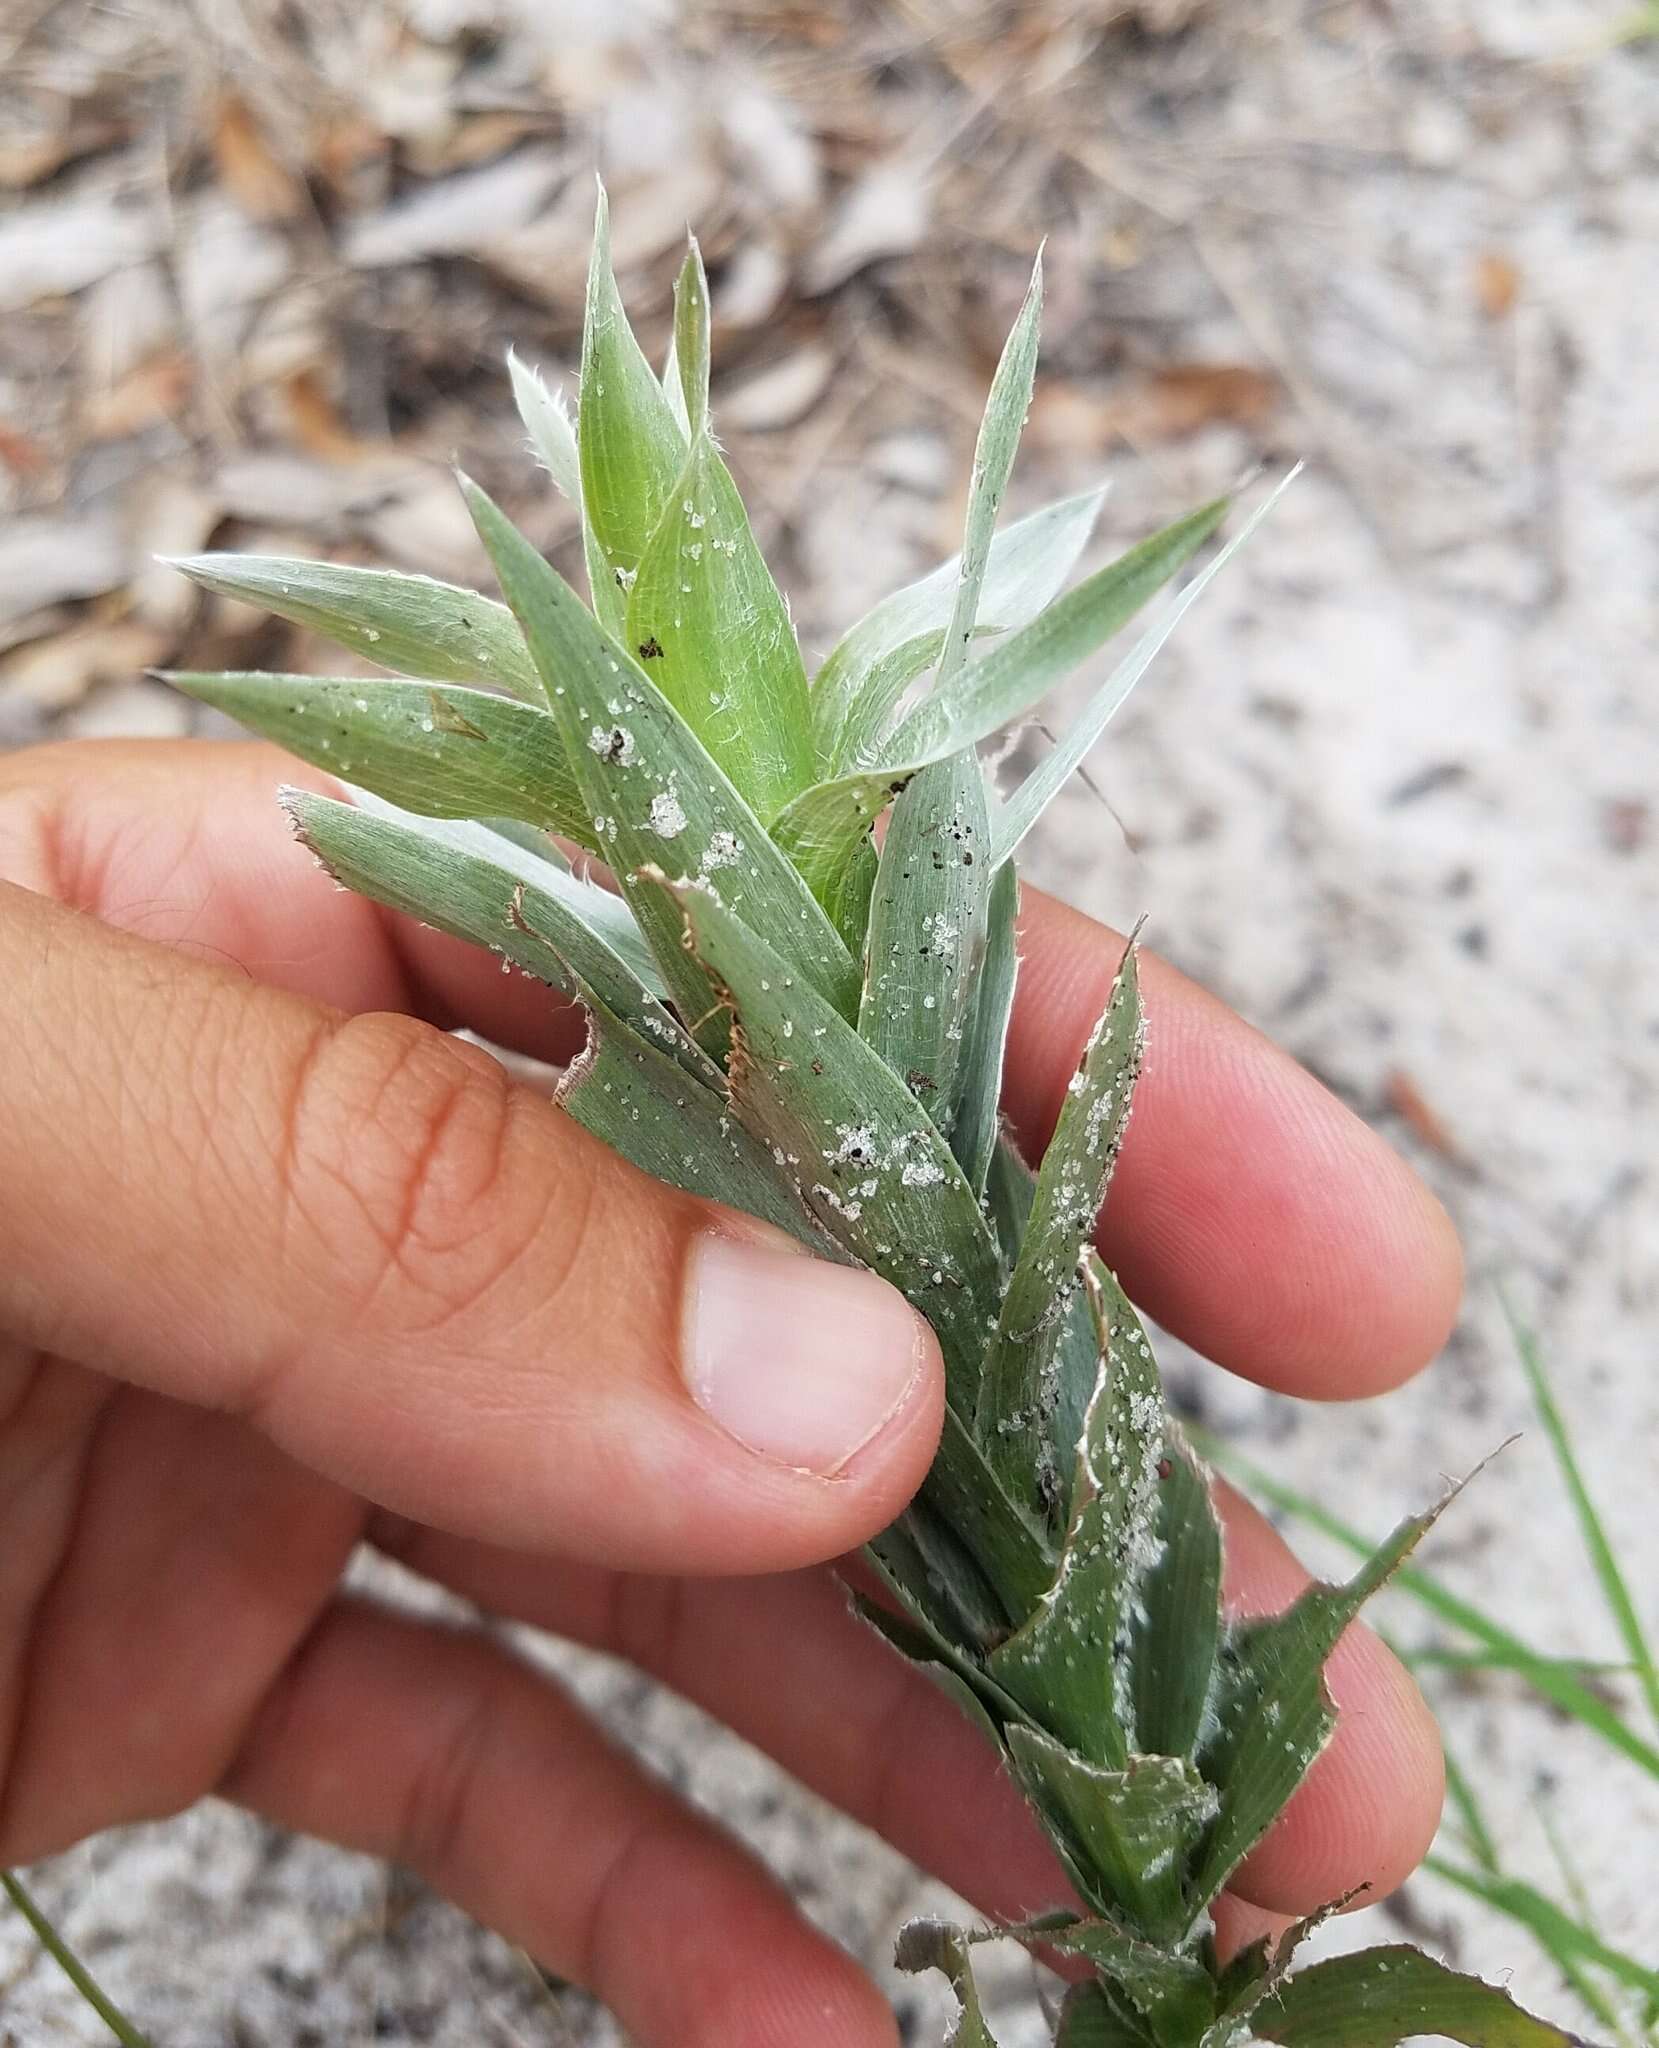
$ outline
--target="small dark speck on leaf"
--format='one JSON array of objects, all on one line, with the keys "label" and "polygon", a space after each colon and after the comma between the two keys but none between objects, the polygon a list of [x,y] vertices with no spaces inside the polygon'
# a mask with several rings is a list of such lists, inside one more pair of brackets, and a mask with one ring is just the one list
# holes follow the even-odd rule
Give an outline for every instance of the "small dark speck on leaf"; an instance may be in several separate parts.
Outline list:
[{"label": "small dark speck on leaf", "polygon": [[664,651],[654,634],[638,646],[638,653],[642,659],[650,659],[662,657]]}]

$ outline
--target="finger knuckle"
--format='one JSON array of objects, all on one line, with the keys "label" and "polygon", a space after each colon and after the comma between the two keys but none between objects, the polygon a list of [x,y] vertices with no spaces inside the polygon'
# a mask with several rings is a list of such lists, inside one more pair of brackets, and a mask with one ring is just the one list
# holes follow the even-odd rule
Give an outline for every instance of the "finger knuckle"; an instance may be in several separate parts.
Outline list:
[{"label": "finger knuckle", "polygon": [[497,1063],[404,1016],[370,1015],[322,1027],[297,1065],[279,1157],[288,1210],[321,1246],[334,1272],[336,1296],[402,1328],[427,1334],[477,1306],[518,1263],[538,1232],[547,1197],[525,1165],[518,1127],[528,1107]]},{"label": "finger knuckle", "polygon": [[471,1818],[480,1805],[480,1788],[488,1775],[496,1738],[500,1691],[481,1653],[450,1712],[433,1732],[429,1749],[407,1783],[395,1829],[394,1861],[418,1872],[440,1888],[463,1859]]}]

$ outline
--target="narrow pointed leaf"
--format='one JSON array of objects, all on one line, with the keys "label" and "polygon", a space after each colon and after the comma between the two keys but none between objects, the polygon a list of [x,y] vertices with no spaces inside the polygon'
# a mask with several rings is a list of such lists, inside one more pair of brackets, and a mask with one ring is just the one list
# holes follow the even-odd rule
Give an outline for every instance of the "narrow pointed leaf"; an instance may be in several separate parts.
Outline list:
[{"label": "narrow pointed leaf", "polygon": [[906,1085],[947,1140],[953,1135],[959,1101],[958,1076],[975,996],[976,971],[984,942],[984,903],[992,875],[983,858],[988,825],[983,777],[971,751],[925,770],[909,784],[892,809],[872,896],[859,1033]]},{"label": "narrow pointed leaf", "polygon": [[508,348],[507,361],[517,409],[529,438],[530,449],[562,494],[578,505],[581,501],[580,463],[575,430],[562,394],[550,391],[540,374]]},{"label": "narrow pointed leaf", "polygon": [[1184,588],[1165,614],[1148,628],[1048,756],[1013,793],[998,815],[995,843],[997,859],[1008,860],[1080,764],[1185,615],[1275,505],[1300,469],[1293,469],[1214,559]]},{"label": "narrow pointed leaf", "polygon": [[1017,1724],[1007,1729],[1006,1740],[1019,1780],[1050,1823],[1070,1843],[1073,1862],[1087,1880],[1087,1896],[1102,1911],[1125,1920],[1145,1939],[1167,1945],[1180,1937],[1191,1917],[1183,1896],[1186,1858],[1215,1810],[1215,1792],[1184,1759],[1139,1756],[1117,1771],[1089,1763],[1047,1736]]},{"label": "narrow pointed leaf", "polygon": [[488,947],[502,958],[575,999],[587,989],[636,1031],[650,1038],[680,1071],[706,1090],[720,1077],[662,1005],[663,985],[641,935],[625,905],[608,892],[531,856],[481,825],[428,819],[401,812],[364,794],[355,805],[292,789],[282,799],[301,839],[339,881],[365,895],[463,940]]},{"label": "narrow pointed leaf", "polygon": [[[1035,1192],[1035,1177],[1018,1154],[1009,1138],[1002,1136],[995,1146],[986,1183],[985,1203],[998,1246],[999,1256],[1005,1276],[1012,1272],[1028,1221]],[[1089,1385],[1092,1392],[1097,1353],[1091,1344]]]},{"label": "narrow pointed leaf", "polygon": [[1436,1876],[1481,1900],[1485,1905],[1525,1926],[1567,1973],[1576,1965],[1589,1965],[1644,1997],[1659,2013],[1659,1968],[1618,1949],[1529,1883],[1497,1874],[1467,1869],[1433,1855],[1424,1864]]},{"label": "narrow pointed leaf", "polygon": [[1007,1607],[961,1536],[946,1523],[935,1502],[917,1496],[901,1516],[867,1544],[864,1555],[915,1626],[926,1633],[938,1658],[956,1669],[989,1699],[1001,1716],[1019,1711],[984,1674],[980,1659],[984,1649],[1007,1633]]},{"label": "narrow pointed leaf", "polygon": [[467,485],[469,502],[506,594],[549,681],[549,701],[597,841],[633,909],[684,1019],[717,1058],[725,1048],[724,1020],[710,1016],[706,978],[683,950],[683,919],[660,889],[640,886],[636,872],[647,867],[701,879],[848,1017],[856,1012],[859,971],[817,903],[726,777],[646,673],[612,642],[569,587],[476,486]]},{"label": "narrow pointed leaf", "polygon": [[973,1191],[983,1195],[997,1139],[1001,1082],[1018,965],[1015,924],[1018,906],[1018,881],[1012,864],[1005,864],[995,872],[985,909],[985,942],[978,967],[954,1083],[954,1112],[950,1128],[951,1144]]},{"label": "narrow pointed leaf", "polygon": [[611,271],[607,200],[600,188],[585,313],[579,400],[579,448],[584,512],[596,544],[589,573],[596,576],[595,604],[603,621],[619,628],[629,587],[685,459],[685,441],[657,379],[633,335]]},{"label": "narrow pointed leaf", "polygon": [[[403,899],[396,906],[476,943],[495,946],[514,923],[509,914],[517,889],[534,906],[547,899],[549,919],[570,921],[568,945],[560,922],[549,922],[548,931],[571,955],[571,965],[615,1007],[622,1008],[612,975],[619,969],[638,992],[661,998],[664,986],[632,915],[619,898],[493,825],[427,817],[404,810],[361,789],[350,803],[292,789],[283,794],[283,804],[318,857],[333,866],[336,857],[353,869],[349,885],[371,895],[382,881]],[[603,952],[603,960],[582,950],[582,933]],[[415,902],[422,895],[430,898],[431,916]]]},{"label": "narrow pointed leaf", "polygon": [[[1228,507],[1224,499],[1175,524],[1100,571],[960,673],[948,691],[930,694],[881,745],[866,750],[870,765],[844,769],[800,792],[777,818],[774,829],[822,902],[838,894],[841,876],[868,839],[871,823],[899,788],[921,768],[977,744],[1030,710],[1065,673],[1090,654],[1140,609],[1210,535]],[[1008,836],[1000,826],[994,836],[999,853]]]},{"label": "narrow pointed leaf", "polygon": [[1198,1873],[1197,1892],[1204,1901],[1212,1898],[1286,1804],[1331,1735],[1337,1718],[1323,1681],[1324,1666],[1341,1635],[1363,1605],[1409,1555],[1454,1495],[1449,1495],[1432,1509],[1403,1521],[1352,1579],[1340,1587],[1316,1582],[1282,1615],[1232,1626],[1222,1641],[1216,1704],[1217,1725],[1200,1758],[1206,1776],[1221,1789],[1221,1807]]},{"label": "narrow pointed leaf", "polygon": [[1074,1986],[1063,2006],[1054,2048],[1158,2048],[1147,2022],[1127,2002],[1124,1995],[1097,1983]]},{"label": "narrow pointed leaf", "polygon": [[1057,1918],[1007,1930],[1026,1946],[1088,1960],[1134,2005],[1160,2048],[1192,2048],[1216,2015],[1215,1984],[1208,1971],[1194,1959],[1145,1942],[1109,1920],[1079,1918]]},{"label": "narrow pointed leaf", "polygon": [[900,1080],[825,1000],[703,886],[681,885],[664,895],[681,906],[695,954],[732,1017],[731,1096],[745,1122],[780,1155],[810,1211],[853,1256],[897,1286],[931,1322],[941,1341],[950,1403],[928,1491],[1015,1614],[1052,1577],[1052,1562],[1038,1530],[1007,1499],[969,1435],[957,1404],[971,1400],[986,1322],[997,1284],[994,1248],[979,1208],[943,1140]]},{"label": "narrow pointed leaf", "polygon": [[171,565],[202,587],[269,612],[330,639],[386,670],[427,681],[495,685],[538,705],[543,692],[517,626],[506,606],[472,591],[422,576],[294,558],[225,553],[171,558]]},{"label": "narrow pointed leaf", "polygon": [[688,441],[694,442],[706,429],[708,414],[710,361],[710,313],[707,280],[698,243],[693,235],[675,286],[673,352],[677,383],[686,417],[684,422]]},{"label": "narrow pointed leaf", "polygon": [[960,2010],[947,2035],[944,2048],[998,2048],[985,2020],[973,1979],[968,1941],[960,1930],[932,1920],[914,1920],[902,1928],[895,1951],[895,1963],[900,1970],[915,1975],[934,1968],[947,1976],[958,1999]]},{"label": "narrow pointed leaf", "polygon": [[1154,596],[1213,533],[1231,504],[1223,497],[1147,539],[1055,601],[1023,628],[997,641],[988,653],[959,672],[948,690],[935,689],[912,711],[882,750],[879,764],[927,757],[936,746],[959,747],[996,730],[1034,705],[1052,686],[1094,652]]},{"label": "narrow pointed leaf", "polygon": [[[883,665],[905,648],[930,641],[933,648],[904,681],[935,661],[953,610],[961,576],[960,556],[946,561],[922,579],[888,596],[847,632],[819,670],[813,686],[813,722],[820,765],[828,773],[861,765],[865,749],[880,740],[898,695],[890,695],[891,671],[883,678]],[[979,611],[984,627],[1007,631],[1026,624],[1048,605],[1063,587],[1089,539],[1106,491],[1104,486],[1048,505],[993,537]]]},{"label": "narrow pointed leaf", "polygon": [[1504,1298],[1502,1305],[1533,1401],[1579,1525],[1582,1539],[1610,1616],[1626,1648],[1655,1727],[1659,1729],[1659,1671],[1628,1582],[1610,1544],[1576,1456],[1568,1426],[1554,1397],[1536,1339]]},{"label": "narrow pointed leaf", "polygon": [[1030,1473],[1040,1465],[1052,1407],[1053,1365],[1068,1307],[1077,1289],[1081,1254],[1091,1239],[1126,1127],[1143,1050],[1144,1027],[1134,940],[1127,947],[1107,1005],[1081,1057],[1038,1174],[1032,1213],[987,1354],[975,1427],[1000,1471]]},{"label": "narrow pointed leaf", "polygon": [[806,677],[786,607],[754,540],[736,485],[706,434],[698,434],[641,561],[626,605],[629,648],[758,814],[768,821],[813,779]]},{"label": "narrow pointed leaf", "polygon": [[[909,638],[880,658],[867,673],[856,709],[858,725],[844,727],[845,757],[841,765],[851,770],[866,767],[879,755],[881,743],[913,682],[938,662],[945,644],[945,630],[937,629]],[[863,758],[867,750],[871,760]]]},{"label": "narrow pointed leaf", "polygon": [[1142,1577],[1130,1627],[1129,1660],[1137,1746],[1148,1752],[1188,1756],[1196,1749],[1211,1703],[1220,1633],[1222,1555],[1220,1530],[1210,1498],[1207,1476],[1171,1418],[1165,1417],[1158,1477],[1157,1555]]},{"label": "narrow pointed leaf", "polygon": [[818,993],[792,976],[788,963],[714,897],[694,885],[672,891],[690,931],[695,956],[733,1008],[732,1095],[749,1122],[782,1148],[807,1204],[846,1249],[907,1293],[939,1331],[953,1400],[970,1397],[988,1310],[997,1299],[994,1253],[983,1219],[945,1142],[902,1082]]},{"label": "narrow pointed leaf", "polygon": [[766,1150],[738,1123],[723,1095],[693,1079],[657,1042],[612,1012],[579,982],[575,990],[590,1017],[588,1046],[569,1069],[556,1099],[565,1112],[635,1165],[672,1186],[743,1211],[791,1233],[822,1256],[835,1248],[816,1228]]},{"label": "narrow pointed leaf", "polygon": [[1285,2048],[1390,2048],[1417,2036],[1439,2037],[1477,2048],[1586,2048],[1578,2037],[1524,2012],[1503,1990],[1452,1970],[1401,1944],[1333,1958],[1297,1973],[1250,2014],[1250,2032],[1258,2039],[1285,2044]]},{"label": "narrow pointed leaf", "polygon": [[977,618],[993,534],[1033,390],[1042,304],[1042,256],[1039,250],[1024,303],[999,360],[976,444],[958,583],[934,687],[938,693],[947,694],[966,661]]},{"label": "narrow pointed leaf", "polygon": [[251,673],[189,673],[169,673],[165,679],[185,694],[219,709],[317,767],[360,785],[403,809],[426,816],[463,819],[502,816],[560,834],[594,850],[597,842],[555,721],[549,713],[489,693],[401,680]]},{"label": "narrow pointed leaf", "polygon": [[1126,1768],[1132,1722],[1132,1674],[1122,1661],[1120,1642],[1142,1578],[1156,1560],[1163,1408],[1155,1366],[1138,1322],[1113,1312],[1122,1295],[1101,1271],[1098,1373],[1071,1484],[1069,1522],[1055,1578],[1029,1619],[986,1660],[989,1675],[1067,1745],[1097,1764]]},{"label": "narrow pointed leaf", "polygon": [[[1483,1646],[1492,1667],[1512,1670],[1544,1698],[1594,1732],[1604,1743],[1659,1779],[1659,1750],[1642,1740],[1607,1701],[1580,1680],[1572,1666],[1536,1650],[1425,1571],[1406,1566],[1395,1581],[1398,1591]],[[1214,1438],[1205,1437],[1206,1453],[1273,1505],[1326,1534],[1360,1557],[1368,1555],[1368,1538],[1340,1518]]]}]

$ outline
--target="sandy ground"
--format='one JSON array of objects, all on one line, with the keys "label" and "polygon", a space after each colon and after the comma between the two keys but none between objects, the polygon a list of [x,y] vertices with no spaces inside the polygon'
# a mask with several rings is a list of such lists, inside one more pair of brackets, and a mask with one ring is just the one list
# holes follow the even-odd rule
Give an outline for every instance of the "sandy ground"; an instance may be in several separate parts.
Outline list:
[{"label": "sandy ground", "polygon": [[[1659,46],[1606,47],[1606,17],[1589,6],[1470,0],[1459,6],[1264,7],[1247,32],[1201,7],[1092,10],[1111,38],[1108,90],[1068,131],[1087,160],[1095,211],[1051,249],[1054,340],[1020,487],[1026,500],[1113,474],[1107,537],[1128,540],[1246,467],[1303,453],[1310,471],[1184,629],[1093,762],[1099,793],[1074,785],[1041,836],[1030,871],[1075,902],[1115,921],[1150,914],[1150,938],[1308,1063],[1422,1167],[1463,1226],[1473,1281],[1463,1322],[1444,1357],[1415,1388],[1379,1404],[1308,1411],[1238,1384],[1170,1343],[1161,1353],[1177,1395],[1259,1460],[1377,1533],[1518,1429],[1529,1411],[1492,1294],[1500,1275],[1536,1321],[1599,1499],[1656,1627],[1654,1310],[1659,1307],[1659,1214],[1652,1196],[1659,1091],[1659,726],[1652,699],[1659,588],[1659,419],[1652,402],[1652,336],[1659,321]],[[549,1997],[514,1954],[380,1867],[270,1833],[226,1811],[103,1837],[35,1873],[42,1898],[165,2048],[297,2048],[369,2041],[611,2044],[621,2037],[573,1993]],[[853,152],[825,150],[829,182],[789,260],[839,308],[770,359],[733,342],[755,424],[731,437],[783,546],[805,639],[821,651],[832,623],[942,552],[970,431],[953,379],[861,355],[858,412],[800,354],[844,347],[837,199]],[[678,1785],[731,1822],[796,1890],[812,1914],[889,1981],[885,1963],[898,1924],[949,1902],[904,1864],[696,1714],[601,1660],[549,1650],[570,1683]],[[1478,1769],[1516,1872],[1558,1891],[1547,1818],[1570,1844],[1609,1939],[1659,1954],[1659,1791],[1498,1681],[1436,1687],[1450,1744]],[[1536,1429],[1503,1454],[1433,1537],[1432,1561],[1458,1589],[1556,1653],[1615,1653]],[[1401,1929],[1554,2011],[1568,2010],[1550,1972],[1510,1924],[1480,1914],[1431,1877],[1349,1922],[1329,1942],[1399,1937]],[[134,439],[65,456],[62,473],[17,480],[12,507],[35,519],[100,516],[136,479],[226,511],[225,457]],[[117,653],[54,694],[49,660],[0,673],[0,722],[14,742],[49,732],[181,729],[183,710],[124,672]],[[12,1920],[0,1920],[0,2043],[100,2039]],[[974,156],[945,103],[905,163],[960,251]],[[505,463],[513,445],[503,385],[468,381],[434,400],[441,428],[472,459]],[[955,316],[946,258],[884,202],[899,301]],[[995,2007],[1007,2048],[1045,2039],[1028,1965],[999,1971]],[[999,221],[984,312],[988,331],[1016,289],[1021,220]],[[401,546],[425,567],[465,549],[419,494]],[[3,407],[46,390],[46,342],[13,345]],[[805,130],[821,113],[812,74],[783,67],[765,76]],[[891,1979],[908,2040],[938,2038],[940,2001]],[[568,311],[516,311],[525,340],[568,349]],[[433,47],[485,7],[416,10]],[[38,638],[108,627],[65,588],[61,620]],[[698,33],[745,33],[762,9],[707,10]],[[744,219],[752,180],[711,188],[722,218]],[[277,460],[256,408],[236,461]],[[1383,1618],[1406,1640],[1425,1640],[1415,1613],[1395,1597]],[[983,347],[963,349],[961,387],[971,391]]]}]

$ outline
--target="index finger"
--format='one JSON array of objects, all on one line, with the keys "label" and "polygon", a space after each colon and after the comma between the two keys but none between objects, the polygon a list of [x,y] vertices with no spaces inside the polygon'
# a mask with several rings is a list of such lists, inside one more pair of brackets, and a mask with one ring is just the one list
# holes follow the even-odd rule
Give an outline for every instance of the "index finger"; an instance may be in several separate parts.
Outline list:
[{"label": "index finger", "polygon": [[[1100,1246],[1126,1290],[1150,1315],[1205,1354],[1267,1387],[1308,1398],[1349,1398],[1387,1391],[1423,1367],[1443,1345],[1457,1313],[1463,1260],[1451,1219],[1426,1185],[1387,1143],[1299,1064],[1181,972],[1149,953],[1141,965],[1148,1048],[1127,1135],[1102,1218]],[[1125,941],[1103,925],[1031,889],[1021,899],[1022,965],[1005,1072],[1004,1105],[1027,1157],[1036,1158],[1046,1144],[1087,1036],[1107,1000]]]},{"label": "index finger", "polygon": [[[1127,1290],[1176,1335],[1241,1374],[1284,1392],[1326,1398],[1375,1394],[1410,1376],[1440,1349],[1456,1312],[1463,1266],[1450,1219],[1421,1181],[1380,1138],[1299,1065],[1177,970],[1148,953],[1142,975],[1149,1027],[1148,1061],[1100,1237]],[[581,1038],[569,1009],[475,949],[336,889],[293,841],[270,793],[280,780],[333,786],[269,746],[137,743],[64,745],[14,757],[0,768],[0,871],[151,939],[234,960],[254,977],[354,1012],[398,1006],[446,1026],[465,1023],[495,1042],[548,1059],[567,1059]],[[1080,1051],[1108,993],[1125,941],[1107,927],[1029,888],[1023,894],[1021,964],[1005,1081],[1005,1107],[1028,1158],[1045,1145]]]}]

